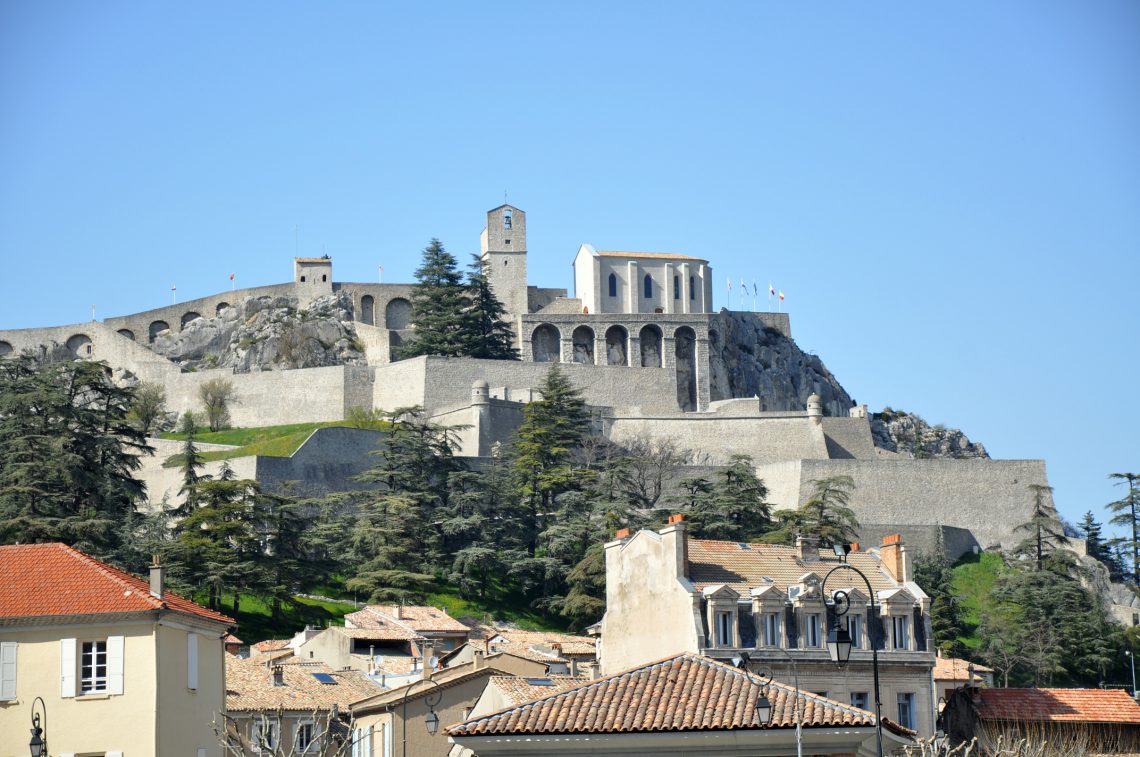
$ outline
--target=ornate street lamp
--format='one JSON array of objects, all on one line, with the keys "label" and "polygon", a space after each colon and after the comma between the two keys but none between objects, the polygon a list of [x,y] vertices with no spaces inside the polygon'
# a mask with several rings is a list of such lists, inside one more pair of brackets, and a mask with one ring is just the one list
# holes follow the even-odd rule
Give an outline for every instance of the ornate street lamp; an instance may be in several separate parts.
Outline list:
[{"label": "ornate street lamp", "polygon": [[[849,662],[852,646],[852,640],[849,633],[840,620],[850,610],[850,603],[847,591],[835,591],[833,599],[836,611],[836,626],[829,631],[827,645],[830,657],[839,667],[843,667]],[[883,757],[881,703],[879,676],[878,653],[873,629],[868,628],[870,644],[872,649],[872,658],[874,689],[874,708],[878,756]],[[867,586],[872,618],[878,623],[878,613],[876,608],[875,593],[867,576],[857,568],[848,563],[843,563],[831,569],[825,576],[821,584],[821,592],[826,596],[827,580],[838,570],[849,570],[859,575]]]},{"label": "ornate street lamp", "polygon": [[[795,659],[786,649],[776,646],[775,650],[781,652],[790,662],[792,667],[795,690],[795,696],[793,702],[793,709],[797,750],[797,757],[803,757],[802,748],[802,732],[800,692],[798,677],[798,667]],[[751,660],[749,652],[741,651],[733,660],[734,664],[739,668],[747,670]],[[770,669],[766,669],[767,677],[769,683],[774,679],[774,672]],[[768,723],[768,718],[761,718],[761,722]],[[757,705],[758,713],[760,706],[759,699]],[[767,694],[767,684],[763,693]],[[767,701],[766,697],[762,697],[763,701]]]},{"label": "ornate street lamp", "polygon": [[[31,757],[48,757],[48,749],[46,729],[47,727],[46,706],[42,698],[37,696],[33,701],[32,708],[32,720],[31,739],[29,745]],[[41,721],[38,713],[36,713],[36,702],[39,702],[41,711],[43,712],[43,727],[40,726]]]},{"label": "ornate street lamp", "polygon": [[424,697],[429,711],[425,719],[425,724],[429,735],[435,736],[438,731],[439,723],[439,717],[434,711],[434,707],[438,705],[442,697],[441,685],[429,678],[424,678],[407,686],[402,701],[402,755],[406,757],[407,753],[407,701],[413,689],[420,684],[426,683],[436,687]]}]

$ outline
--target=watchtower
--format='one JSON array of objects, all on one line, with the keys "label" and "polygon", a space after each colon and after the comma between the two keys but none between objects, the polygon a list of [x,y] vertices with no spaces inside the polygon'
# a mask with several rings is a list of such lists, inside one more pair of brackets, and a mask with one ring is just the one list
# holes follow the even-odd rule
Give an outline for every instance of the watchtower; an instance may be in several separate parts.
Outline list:
[{"label": "watchtower", "polygon": [[487,212],[487,222],[481,236],[481,258],[490,264],[488,268],[488,279],[495,294],[504,305],[508,315],[508,320],[517,331],[518,317],[529,312],[527,287],[526,228],[525,212],[512,206],[504,204]]},{"label": "watchtower", "polygon": [[312,300],[327,294],[331,294],[333,290],[331,257],[325,256],[317,258],[294,258],[294,284],[301,306],[305,308]]}]

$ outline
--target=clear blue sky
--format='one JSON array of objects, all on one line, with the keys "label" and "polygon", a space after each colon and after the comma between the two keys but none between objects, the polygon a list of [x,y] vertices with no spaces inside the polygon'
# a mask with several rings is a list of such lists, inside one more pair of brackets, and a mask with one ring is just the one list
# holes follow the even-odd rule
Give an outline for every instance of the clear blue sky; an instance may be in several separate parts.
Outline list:
[{"label": "clear blue sky", "polygon": [[712,260],[722,306],[726,276],[782,288],[798,343],[821,356],[859,402],[906,409],[962,429],[997,457],[1046,459],[1061,511],[1072,520],[1118,495],[1105,478],[1110,471],[1140,471],[1137,290],[1140,282],[1140,5],[1133,0],[837,4],[812,14],[796,3],[405,3],[93,3],[11,0],[0,5],[0,329],[62,324],[131,312],[169,303],[172,284],[183,300],[227,288],[231,271],[245,287],[289,280],[293,253],[332,255],[338,280],[372,280],[382,263],[386,281],[410,281],[421,247],[434,235],[463,257],[476,250],[484,212],[508,197],[528,213],[531,282],[570,288],[570,259],[582,241],[602,248],[684,252]]}]

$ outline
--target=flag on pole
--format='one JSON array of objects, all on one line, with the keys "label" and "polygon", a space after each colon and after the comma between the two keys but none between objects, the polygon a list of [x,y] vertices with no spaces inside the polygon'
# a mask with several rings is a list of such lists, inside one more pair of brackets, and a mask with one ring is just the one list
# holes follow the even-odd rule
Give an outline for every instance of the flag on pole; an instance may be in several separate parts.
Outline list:
[{"label": "flag on pole", "polygon": [[769,291],[769,295],[775,295],[776,291],[773,287],[771,283],[770,282]]},{"label": "flag on pole", "polygon": [[235,274],[233,273],[231,273],[229,277],[231,281],[234,281],[235,279]]},{"label": "flag on pole", "polygon": [[782,301],[785,299],[785,296],[781,289],[778,295],[779,300]]}]

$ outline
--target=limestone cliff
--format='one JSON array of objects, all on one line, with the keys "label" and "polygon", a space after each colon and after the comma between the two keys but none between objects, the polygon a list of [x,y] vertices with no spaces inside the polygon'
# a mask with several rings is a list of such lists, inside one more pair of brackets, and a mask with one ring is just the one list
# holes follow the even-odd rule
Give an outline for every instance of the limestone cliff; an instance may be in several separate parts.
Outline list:
[{"label": "limestone cliff", "polygon": [[760,397],[764,409],[770,411],[804,411],[809,396],[814,393],[822,398],[825,416],[847,416],[852,405],[852,399],[818,357],[802,351],[794,341],[773,329],[767,328],[749,313],[722,310],[710,319],[710,376],[712,400]]},{"label": "limestone cliff", "polygon": [[873,414],[869,420],[875,446],[912,458],[990,458],[982,444],[970,441],[960,430],[939,425],[931,426],[919,416],[887,407],[881,412]]},{"label": "limestone cliff", "polygon": [[249,297],[222,311],[215,318],[199,318],[189,323],[179,333],[161,332],[152,345],[153,350],[188,369],[219,367],[230,367],[240,371],[302,368],[365,363],[364,350],[355,333],[351,295],[341,292],[318,298],[305,310],[299,310],[297,297],[289,296],[271,296]]}]

